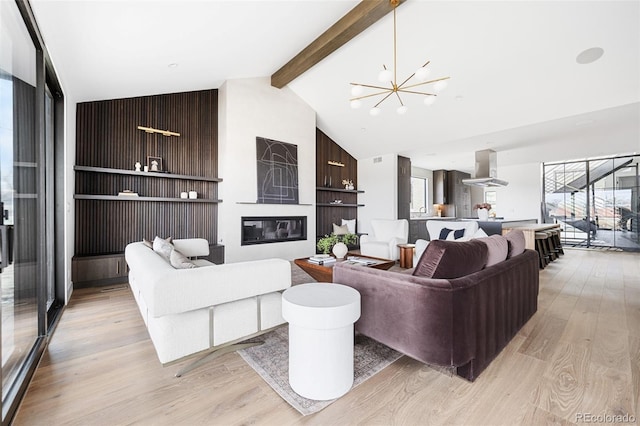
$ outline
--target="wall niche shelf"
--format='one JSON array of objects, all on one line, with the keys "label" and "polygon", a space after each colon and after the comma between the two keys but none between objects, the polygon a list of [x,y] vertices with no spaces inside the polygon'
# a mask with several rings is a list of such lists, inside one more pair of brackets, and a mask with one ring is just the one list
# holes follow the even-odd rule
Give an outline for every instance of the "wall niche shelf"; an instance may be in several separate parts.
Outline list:
[{"label": "wall niche shelf", "polygon": [[[365,206],[358,202],[358,195],[366,191],[354,189],[346,189],[338,183],[345,181],[351,181],[357,188],[357,160],[320,130],[316,128],[316,239],[333,231],[333,224],[341,224],[343,220],[358,219],[358,208]],[[323,182],[334,182],[334,187],[323,186]],[[337,198],[342,203],[334,203]]]},{"label": "wall niche shelf", "polygon": [[308,203],[267,203],[249,202],[245,202],[239,201],[235,203],[237,204],[248,205],[268,205],[289,206],[311,206],[314,204]]},{"label": "wall niche shelf", "polygon": [[317,203],[316,206],[323,207],[364,207],[364,204],[341,203]]},{"label": "wall niche shelf", "polygon": [[84,172],[90,172],[123,175],[130,175],[143,177],[176,179],[187,180],[193,180],[211,182],[222,182],[223,178],[207,177],[179,174],[155,172],[147,172],[122,169],[108,168],[76,165],[73,170]]},{"label": "wall niche shelf", "polygon": [[223,200],[215,199],[206,199],[202,198],[194,199],[172,198],[163,197],[129,196],[100,195],[86,194],[76,194],[73,198],[81,200],[95,200],[118,201],[125,201],[162,202],[174,202],[197,203],[221,203]]},{"label": "wall niche shelf", "polygon": [[363,190],[351,190],[340,188],[321,187],[317,187],[316,190],[318,191],[335,192],[352,193],[357,194],[366,192]]}]

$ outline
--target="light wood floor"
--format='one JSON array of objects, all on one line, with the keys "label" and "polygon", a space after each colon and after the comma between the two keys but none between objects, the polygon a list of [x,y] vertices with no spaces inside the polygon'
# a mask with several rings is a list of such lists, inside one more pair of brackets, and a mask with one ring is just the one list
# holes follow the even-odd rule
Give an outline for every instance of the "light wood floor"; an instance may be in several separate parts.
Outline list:
[{"label": "light wood floor", "polygon": [[315,424],[414,425],[441,424],[490,425],[539,424],[581,424],[580,414],[633,416],[638,423],[640,384],[640,254],[600,251],[566,250],[566,255],[540,272],[541,284],[538,312],[474,383],[442,374],[407,357],[402,358],[319,413],[304,418],[287,404],[235,353],[228,354],[179,379],[172,377],[182,364],[164,368],[160,366],[129,289],[106,292],[88,289],[75,291],[15,419],[16,425],[51,424],[92,425],[137,424],[248,424],[271,425]]}]

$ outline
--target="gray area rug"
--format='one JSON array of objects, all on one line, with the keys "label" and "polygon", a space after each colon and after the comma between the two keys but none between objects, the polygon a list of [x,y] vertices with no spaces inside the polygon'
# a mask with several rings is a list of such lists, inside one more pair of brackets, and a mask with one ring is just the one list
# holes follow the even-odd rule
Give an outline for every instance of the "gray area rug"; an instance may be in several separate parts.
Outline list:
[{"label": "gray area rug", "polygon": [[[283,399],[303,415],[308,415],[320,411],[336,400],[320,401],[307,399],[294,392],[289,385],[288,374],[288,326],[284,326],[254,339],[265,342],[264,344],[237,351],[241,356]],[[401,357],[402,354],[369,338],[359,335],[356,339],[354,350],[354,388],[362,383]]]}]

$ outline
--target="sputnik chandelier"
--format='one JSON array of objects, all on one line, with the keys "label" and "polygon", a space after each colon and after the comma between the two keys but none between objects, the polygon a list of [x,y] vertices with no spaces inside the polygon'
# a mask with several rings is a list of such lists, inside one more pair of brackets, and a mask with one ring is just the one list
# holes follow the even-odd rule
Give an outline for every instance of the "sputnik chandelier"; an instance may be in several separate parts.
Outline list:
[{"label": "sputnik chandelier", "polygon": [[[427,80],[430,71],[427,67],[431,61],[426,62],[420,68],[399,84],[397,84],[397,48],[396,25],[396,9],[399,4],[400,0],[390,0],[390,3],[393,8],[393,72],[384,65],[378,76],[378,80],[382,83],[389,82],[391,87],[367,84],[352,83],[351,93],[353,97],[350,99],[351,107],[355,109],[362,107],[362,99],[379,96],[383,96],[369,111],[372,116],[376,116],[380,114],[382,110],[379,106],[387,99],[391,97],[395,94],[400,104],[397,108],[397,113],[401,115],[407,113],[408,107],[403,103],[400,93],[416,94],[425,96],[423,101],[425,105],[430,106],[435,102],[437,94],[447,86],[447,80],[451,77],[445,77],[429,80]],[[433,93],[414,90],[415,88],[433,83]],[[364,94],[365,88],[378,90],[374,93]],[[414,76],[418,83],[408,84]]]}]

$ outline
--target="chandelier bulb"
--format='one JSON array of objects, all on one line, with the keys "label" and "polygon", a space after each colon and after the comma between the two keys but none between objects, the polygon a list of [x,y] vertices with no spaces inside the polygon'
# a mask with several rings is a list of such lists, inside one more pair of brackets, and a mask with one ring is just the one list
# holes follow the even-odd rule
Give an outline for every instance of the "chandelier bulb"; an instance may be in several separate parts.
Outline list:
[{"label": "chandelier bulb", "polygon": [[360,85],[353,85],[351,89],[351,94],[354,96],[360,96],[363,92],[363,87]]},{"label": "chandelier bulb", "polygon": [[355,99],[350,102],[351,109],[358,109],[362,106],[362,102],[360,100],[356,99]]},{"label": "chandelier bulb", "polygon": [[408,111],[408,107],[406,105],[402,105],[398,107],[397,110],[398,115],[403,115]]},{"label": "chandelier bulb", "polygon": [[385,69],[379,72],[378,79],[380,82],[389,82],[392,80],[393,76],[392,72],[390,70],[386,69]]},{"label": "chandelier bulb", "polygon": [[426,106],[430,106],[433,105],[437,98],[435,97],[437,96],[426,96],[423,101]]},{"label": "chandelier bulb", "polygon": [[381,112],[382,110],[378,107],[372,107],[369,112],[371,116],[378,116]]},{"label": "chandelier bulb", "polygon": [[434,91],[436,92],[440,92],[446,88],[448,84],[447,80],[441,80],[437,82],[436,82],[434,86]]},{"label": "chandelier bulb", "polygon": [[422,82],[426,81],[430,73],[429,69],[425,67],[421,67],[415,72],[415,76],[418,80]]}]

